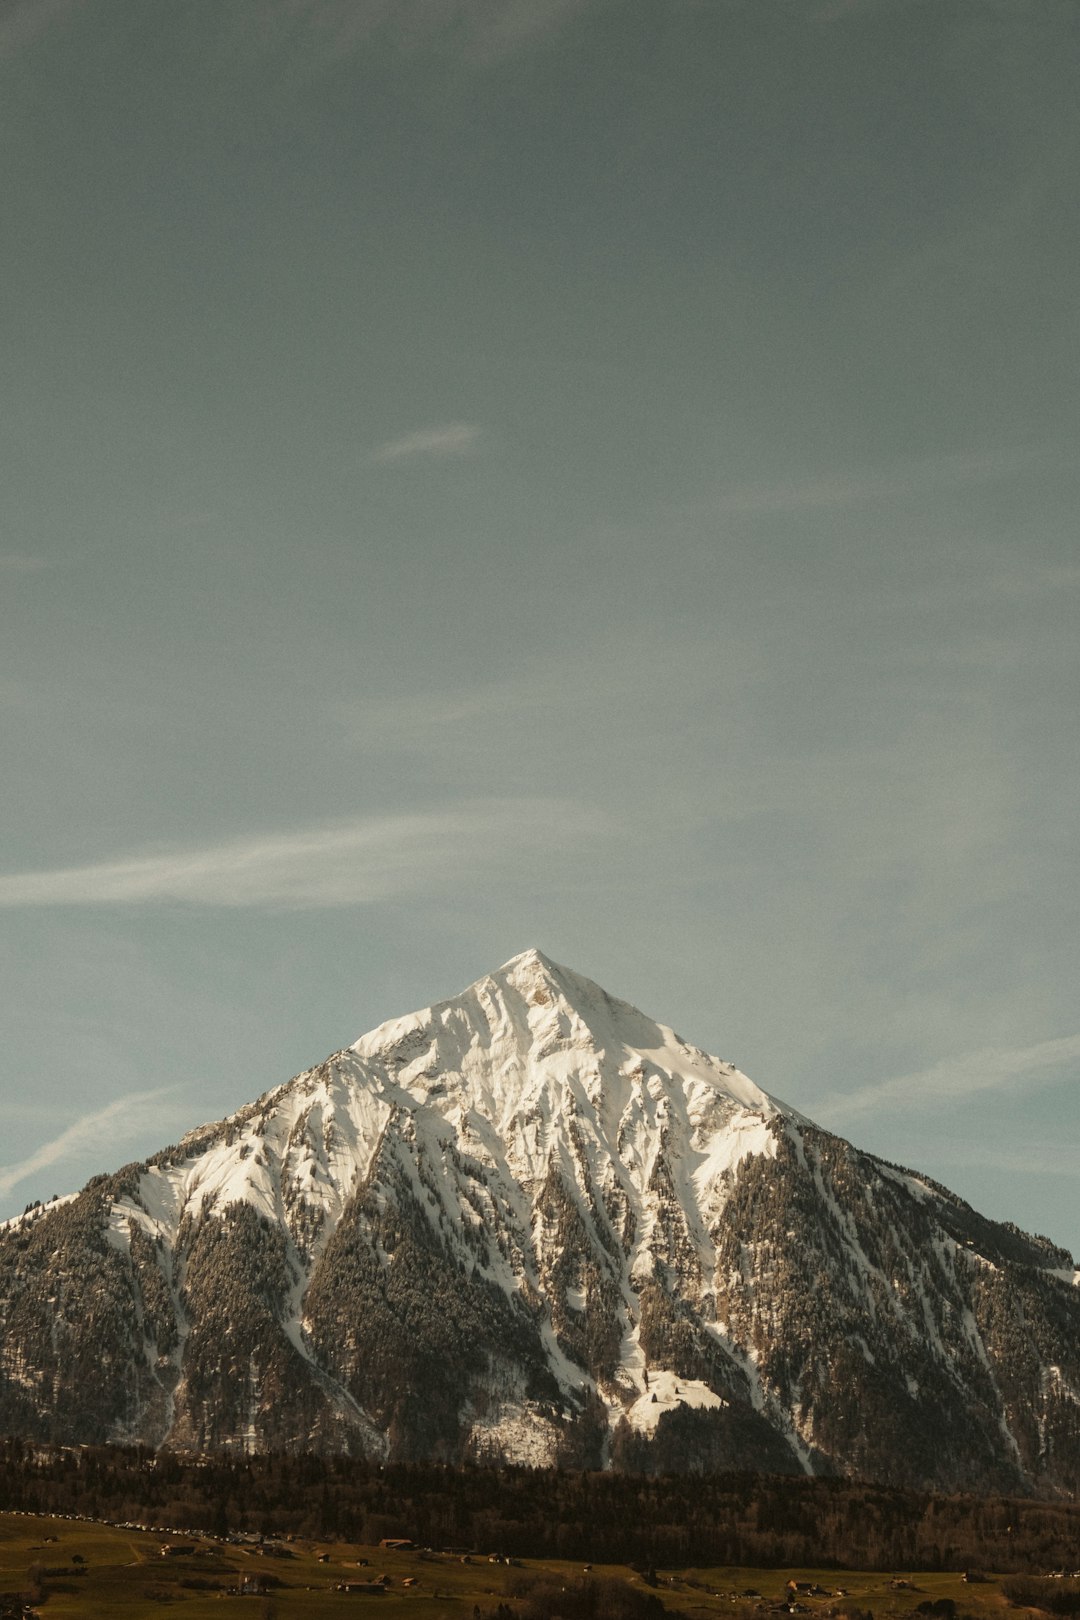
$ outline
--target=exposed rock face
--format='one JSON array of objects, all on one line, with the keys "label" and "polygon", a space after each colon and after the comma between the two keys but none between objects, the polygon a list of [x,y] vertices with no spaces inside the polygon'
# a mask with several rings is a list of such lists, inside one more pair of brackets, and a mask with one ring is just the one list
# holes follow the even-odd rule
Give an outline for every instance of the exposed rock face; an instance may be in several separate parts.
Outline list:
[{"label": "exposed rock face", "polygon": [[585,980],[530,951],[452,1001],[386,1025],[218,1125],[0,1229],[0,1430],[68,1442],[130,1439],[193,1449],[313,1448],[370,1455],[634,1467],[837,1471],[897,1483],[1008,1491],[1075,1492],[1080,1484],[1080,1289],[1071,1257],[1046,1241],[985,1220],[939,1185],[861,1153],[769,1097],[744,1076]]}]

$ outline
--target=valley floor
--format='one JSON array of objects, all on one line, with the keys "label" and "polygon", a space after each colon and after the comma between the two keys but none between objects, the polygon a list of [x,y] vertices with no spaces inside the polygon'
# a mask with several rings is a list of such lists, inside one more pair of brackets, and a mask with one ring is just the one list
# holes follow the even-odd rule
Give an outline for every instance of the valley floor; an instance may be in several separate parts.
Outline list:
[{"label": "valley floor", "polygon": [[[277,1545],[276,1554],[255,1544],[238,1545],[197,1534],[120,1527],[86,1521],[0,1513],[0,1615],[19,1614],[16,1593],[33,1598],[33,1610],[47,1620],[77,1615],[82,1620],[136,1620],[168,1610],[187,1620],[219,1620],[231,1611],[274,1620],[365,1612],[374,1604],[392,1620],[487,1620],[504,1603],[499,1620],[515,1620],[528,1605],[527,1588],[540,1582],[571,1592],[582,1581],[621,1583],[634,1607],[651,1595],[670,1613],[698,1620],[796,1613],[813,1620],[870,1609],[875,1620],[909,1620],[921,1605],[945,1598],[954,1600],[957,1614],[979,1620],[1001,1620],[1010,1609],[996,1577],[972,1584],[956,1573],[872,1572],[732,1568],[659,1570],[653,1581],[625,1566],[583,1566],[578,1562],[527,1560],[492,1564],[485,1555],[442,1554],[300,1539]],[[338,1591],[344,1583],[368,1584],[385,1575],[388,1581],[382,1593]],[[789,1580],[818,1590],[795,1595],[795,1609],[779,1607],[789,1595]],[[610,1613],[610,1600],[597,1608]]]}]

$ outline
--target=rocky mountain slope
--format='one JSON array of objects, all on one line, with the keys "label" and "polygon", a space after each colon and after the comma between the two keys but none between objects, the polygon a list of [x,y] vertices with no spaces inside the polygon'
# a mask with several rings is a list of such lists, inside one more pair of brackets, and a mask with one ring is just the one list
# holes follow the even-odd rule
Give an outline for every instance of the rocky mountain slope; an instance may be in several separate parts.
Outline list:
[{"label": "rocky mountain slope", "polygon": [[320,1449],[376,1456],[656,1469],[727,1468],[855,1474],[895,1483],[1059,1494],[1080,1489],[1080,1278],[1069,1255],[1046,1241],[985,1219],[941,1186],[861,1152],[771,1098],[742,1074],[573,973],[529,951],[453,1000],[385,1025],[221,1123],[0,1228],[0,1430],[62,1441],[132,1440],[198,1450]]}]

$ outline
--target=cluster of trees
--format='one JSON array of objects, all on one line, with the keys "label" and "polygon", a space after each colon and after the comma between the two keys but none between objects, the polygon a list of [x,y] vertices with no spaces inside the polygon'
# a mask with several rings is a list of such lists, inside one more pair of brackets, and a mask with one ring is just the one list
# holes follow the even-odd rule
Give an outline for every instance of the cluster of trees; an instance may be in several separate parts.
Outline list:
[{"label": "cluster of trees", "polygon": [[656,1595],[619,1580],[587,1576],[572,1580],[546,1575],[537,1576],[523,1572],[512,1579],[509,1586],[509,1595],[516,1600],[516,1613],[507,1603],[501,1603],[488,1620],[665,1620],[668,1611]]},{"label": "cluster of trees", "polygon": [[1037,1609],[1050,1614],[1068,1617],[1080,1614],[1080,1579],[1044,1579],[1037,1577],[1021,1576],[1011,1578],[1002,1584],[1002,1591],[1014,1606]]},{"label": "cluster of trees", "polygon": [[1028,1577],[1080,1564],[1080,1504],[925,1494],[834,1479],[739,1474],[650,1476],[607,1473],[364,1462],[341,1457],[268,1455],[238,1458],[155,1454],[144,1448],[57,1448],[11,1439],[0,1442],[0,1510],[66,1514],[223,1534],[236,1531],[332,1537],[374,1543],[387,1536],[405,1535],[424,1545],[466,1547],[512,1555],[674,1566],[709,1565],[959,1570],[981,1567]]}]

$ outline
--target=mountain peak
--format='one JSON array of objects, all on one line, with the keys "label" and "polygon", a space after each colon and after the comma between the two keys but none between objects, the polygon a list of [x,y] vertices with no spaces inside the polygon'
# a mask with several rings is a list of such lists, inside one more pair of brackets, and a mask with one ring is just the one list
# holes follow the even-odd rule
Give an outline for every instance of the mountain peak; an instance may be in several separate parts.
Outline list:
[{"label": "mountain peak", "polygon": [[534,947],[445,1001],[389,1022],[230,1117],[0,1232],[0,1429],[74,1443],[124,1439],[202,1450],[275,1447],[386,1456],[677,1469],[831,1470],[943,1488],[1072,1490],[1080,1460],[1080,1298],[1070,1257],[1045,1241],[984,1219],[943,1189],[863,1154],[775,1101],[740,1072]]},{"label": "mountain peak", "polygon": [[506,973],[533,968],[549,972],[557,971],[557,965],[537,947],[529,947],[513,956],[496,971]]},{"label": "mountain peak", "polygon": [[414,1095],[423,1075],[438,1075],[437,1093],[496,1113],[500,1130],[523,1099],[545,1091],[555,1098],[580,1095],[621,1115],[636,1084],[680,1100],[678,1106],[698,1116],[715,1106],[747,1110],[760,1117],[795,1116],[730,1063],[709,1055],[626,1001],[614,997],[593,981],[530,947],[447,1001],[388,1022],[360,1038],[350,1050],[362,1060],[382,1066]]},{"label": "mountain peak", "polygon": [[492,974],[484,976],[477,984],[492,980],[512,986],[527,997],[546,994],[573,1007],[587,1008],[601,1002],[613,1004],[614,1000],[599,984],[563,964],[558,963],[534,946],[514,956]]}]

